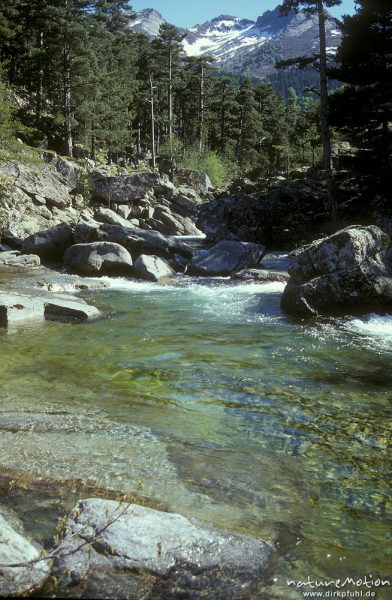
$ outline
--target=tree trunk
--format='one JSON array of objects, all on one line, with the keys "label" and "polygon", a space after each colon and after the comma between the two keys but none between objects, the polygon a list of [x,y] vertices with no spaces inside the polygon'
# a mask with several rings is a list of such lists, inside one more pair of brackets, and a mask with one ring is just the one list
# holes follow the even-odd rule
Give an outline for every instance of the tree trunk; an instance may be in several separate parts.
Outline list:
[{"label": "tree trunk", "polygon": [[172,51],[170,48],[169,55],[169,99],[168,97],[169,103],[169,136],[170,158],[170,164],[171,162],[170,171],[170,177],[172,181],[174,176],[173,169],[174,165],[173,164],[173,109],[172,86]]},{"label": "tree trunk", "polygon": [[329,106],[328,93],[327,70],[326,35],[325,26],[325,16],[323,0],[318,0],[318,14],[319,26],[320,48],[320,105],[321,127],[321,133],[323,148],[323,160],[326,176],[328,201],[333,229],[336,230],[338,220],[336,199],[334,193],[334,183],[331,154],[331,143],[329,123]]},{"label": "tree trunk", "polygon": [[38,80],[36,90],[36,121],[39,122],[42,116],[43,108],[43,83],[44,73],[42,63],[42,55],[44,43],[44,33],[40,32],[38,36],[39,59],[39,63]]},{"label": "tree trunk", "polygon": [[204,122],[204,66],[202,62],[200,65],[201,70],[200,77],[200,123],[199,125],[200,129],[199,140],[199,152],[201,153],[203,148],[203,144]]},{"label": "tree trunk", "polygon": [[151,113],[151,144],[152,160],[152,164],[154,171],[156,167],[155,139],[155,127],[154,104],[154,89],[152,79],[150,76],[150,91]]}]

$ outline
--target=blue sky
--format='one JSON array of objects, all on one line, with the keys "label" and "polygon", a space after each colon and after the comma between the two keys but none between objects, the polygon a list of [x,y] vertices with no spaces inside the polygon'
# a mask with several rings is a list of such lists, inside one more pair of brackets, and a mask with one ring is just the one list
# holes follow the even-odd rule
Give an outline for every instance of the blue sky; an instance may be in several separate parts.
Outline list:
[{"label": "blue sky", "polygon": [[[177,26],[190,27],[196,24],[204,22],[222,14],[226,14],[254,20],[264,12],[273,9],[279,4],[279,0],[242,0],[240,1],[230,0],[130,0],[130,4],[136,12],[146,8],[153,8],[160,12],[166,20]],[[333,15],[338,17],[342,14],[354,14],[354,0],[343,0],[341,6],[329,10]]]}]

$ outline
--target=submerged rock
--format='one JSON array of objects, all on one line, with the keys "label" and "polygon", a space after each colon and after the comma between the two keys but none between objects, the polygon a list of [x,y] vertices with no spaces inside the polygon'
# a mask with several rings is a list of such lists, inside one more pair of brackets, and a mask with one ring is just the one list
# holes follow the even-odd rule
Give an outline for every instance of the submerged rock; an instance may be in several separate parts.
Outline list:
[{"label": "submerged rock", "polygon": [[244,269],[237,272],[232,275],[232,279],[239,280],[247,281],[268,282],[280,282],[284,283],[289,280],[289,276],[283,273],[271,271],[260,269]]},{"label": "submerged rock", "polygon": [[[41,561],[34,564],[17,567],[0,567],[0,596],[4,597],[27,596],[43,585],[50,572],[50,568],[47,561]],[[27,539],[13,528],[6,517],[0,513],[0,565],[7,564],[17,564],[37,560],[41,555],[41,550],[38,546],[34,545]]]},{"label": "submerged rock", "polygon": [[173,277],[177,274],[168,261],[160,257],[147,255],[142,255],[135,261],[134,268],[135,272],[144,279],[157,282],[169,278]]},{"label": "submerged rock", "polygon": [[118,272],[130,272],[133,264],[132,258],[128,251],[122,246],[118,244],[109,242],[94,242],[85,244],[77,244],[68,248],[64,254],[64,263],[72,269],[80,273],[90,274],[98,274]]},{"label": "submerged rock", "polygon": [[302,316],[307,316],[353,310],[366,310],[392,306],[392,270],[389,257],[390,238],[376,226],[351,226],[336,233],[329,237],[318,240],[309,245],[294,251],[289,257],[289,273],[291,277],[282,297],[282,307],[287,313]]},{"label": "submerged rock", "polygon": [[[122,597],[138,600],[141,596],[146,599],[161,598],[212,598],[216,599],[237,598],[247,598],[267,574],[274,551],[272,545],[252,537],[218,530],[177,514],[161,512],[145,507],[92,498],[79,502],[68,519],[66,533],[56,567],[55,573],[59,581],[58,592],[68,595],[76,592],[78,597]],[[84,541],[93,544],[79,548]]]},{"label": "submerged rock", "polygon": [[252,243],[229,241],[222,241],[203,254],[195,257],[191,260],[188,270],[190,274],[213,275],[227,275],[245,268],[257,265],[264,254],[266,250],[264,246]]}]

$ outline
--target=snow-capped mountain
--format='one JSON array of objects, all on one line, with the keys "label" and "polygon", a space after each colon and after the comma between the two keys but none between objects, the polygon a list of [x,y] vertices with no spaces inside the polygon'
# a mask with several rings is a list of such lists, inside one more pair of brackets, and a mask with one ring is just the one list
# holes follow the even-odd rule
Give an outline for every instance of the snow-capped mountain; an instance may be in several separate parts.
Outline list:
[{"label": "snow-capped mountain", "polygon": [[150,38],[154,38],[158,36],[160,25],[166,22],[162,15],[157,11],[153,9],[145,9],[135,14],[137,16],[130,23],[130,27],[134,32],[138,33],[142,33],[146,35]]},{"label": "snow-capped mountain", "polygon": [[[189,56],[211,55],[216,61],[216,65],[223,71],[250,75],[257,78],[264,78],[276,72],[275,65],[277,61],[299,56],[317,53],[318,43],[318,23],[317,16],[309,16],[301,12],[297,14],[291,13],[287,16],[281,16],[278,6],[275,10],[264,12],[256,21],[227,15],[221,15],[205,23],[195,26],[188,30],[179,30],[186,35],[183,44],[185,53]],[[166,21],[160,13],[152,9],[146,9],[136,14],[136,19],[129,24],[134,31],[144,33],[151,38],[158,34],[160,25]],[[328,50],[332,55],[340,44],[340,34],[337,28],[333,18],[326,20]]]}]

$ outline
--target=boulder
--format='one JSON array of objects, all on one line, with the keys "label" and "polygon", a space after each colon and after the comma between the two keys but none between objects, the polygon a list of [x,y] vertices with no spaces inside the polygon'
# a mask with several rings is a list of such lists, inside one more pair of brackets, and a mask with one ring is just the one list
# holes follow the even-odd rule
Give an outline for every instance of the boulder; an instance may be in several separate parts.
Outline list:
[{"label": "boulder", "polygon": [[133,255],[139,256],[142,254],[155,255],[165,257],[170,257],[176,253],[191,259],[193,255],[193,251],[188,245],[172,236],[167,236],[155,231],[148,231],[106,224],[98,225],[84,223],[78,225],[75,229],[75,241],[78,243],[97,241],[104,241],[113,242],[121,245],[127,249]]},{"label": "boulder", "polygon": [[118,244],[109,242],[93,242],[84,244],[77,244],[70,247],[65,251],[63,260],[65,264],[78,273],[87,274],[104,274],[115,272],[130,272],[133,264],[132,258],[128,251],[122,246]]},{"label": "boulder", "polygon": [[247,281],[266,282],[280,282],[285,283],[289,280],[289,276],[282,273],[276,272],[260,269],[244,269],[237,272],[232,275],[232,279],[237,280]]},{"label": "boulder", "polygon": [[215,245],[211,249],[200,255],[193,258],[190,263],[188,269],[189,273],[199,275],[228,275],[245,268],[255,266],[259,263],[266,250],[264,246],[252,243],[228,241],[222,241]]},{"label": "boulder", "polygon": [[61,298],[57,296],[44,298],[44,315],[47,320],[76,321],[85,321],[85,320],[97,318],[100,314],[97,308],[88,304],[79,298],[70,297],[68,300],[66,297]]},{"label": "boulder", "polygon": [[209,192],[213,190],[213,186],[209,177],[206,173],[192,169],[180,168],[176,170],[175,177],[176,185],[188,187],[194,190],[201,196],[208,196]]},{"label": "boulder", "polygon": [[249,536],[223,531],[173,513],[166,513],[133,504],[90,498],[79,502],[68,519],[66,532],[54,573],[58,580],[58,593],[68,595],[71,590],[78,597],[125,597],[129,600],[164,598],[178,599],[183,598],[225,600],[229,598],[247,599],[257,590],[257,586],[269,574],[274,548],[268,543]]},{"label": "boulder", "polygon": [[107,177],[95,177],[93,195],[95,200],[106,203],[108,206],[112,203],[132,203],[145,197],[148,192],[152,193],[154,189],[160,182],[160,178],[158,173],[147,171],[140,171],[123,176]]},{"label": "boulder", "polygon": [[144,279],[157,282],[169,278],[174,277],[176,273],[168,261],[157,256],[146,255],[142,255],[135,261],[134,268],[134,272],[139,276]]},{"label": "boulder", "polygon": [[[0,596],[4,598],[17,596],[27,597],[43,584],[50,574],[49,562],[44,560],[31,565],[16,567],[2,567],[0,579]],[[10,519],[4,515],[0,513],[0,564],[18,564],[36,560],[43,556],[42,550],[38,545],[34,545],[13,527],[10,523]]]},{"label": "boulder", "polygon": [[168,235],[201,235],[200,231],[190,218],[177,213],[173,214],[169,208],[163,206],[158,206],[155,210],[154,215],[154,219],[150,219],[148,222],[154,229]]},{"label": "boulder", "polygon": [[390,238],[376,226],[351,226],[336,233],[292,252],[289,257],[289,273],[291,277],[282,297],[282,307],[287,313],[300,316],[311,316],[319,313],[328,314],[339,312],[368,310],[383,307],[392,306],[392,270],[390,260]]},{"label": "boulder", "polygon": [[74,243],[74,236],[73,231],[69,225],[65,223],[61,223],[55,227],[33,234],[25,239],[22,244],[22,253],[29,254],[36,254],[42,258],[47,259],[61,259],[65,250]]},{"label": "boulder", "polygon": [[32,254],[25,255],[17,251],[6,251],[0,253],[0,266],[17,267],[34,267],[39,266],[41,262],[39,256]]}]

